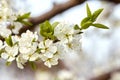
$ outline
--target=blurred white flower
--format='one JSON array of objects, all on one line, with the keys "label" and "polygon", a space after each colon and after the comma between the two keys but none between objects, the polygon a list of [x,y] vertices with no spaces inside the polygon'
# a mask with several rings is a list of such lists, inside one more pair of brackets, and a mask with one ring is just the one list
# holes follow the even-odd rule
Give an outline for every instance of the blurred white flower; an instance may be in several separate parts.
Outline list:
[{"label": "blurred white flower", "polygon": [[48,39],[44,41],[41,41],[39,44],[39,48],[41,49],[41,53],[43,53],[43,55],[49,58],[52,58],[55,53],[56,53],[57,49],[57,47],[53,45],[53,41]]},{"label": "blurred white flower", "polygon": [[56,48],[57,46],[57,52],[53,55],[60,59],[63,59],[65,55],[67,52],[67,48],[65,44],[66,43],[62,43],[61,41],[56,43],[55,44]]},{"label": "blurred white flower", "polygon": [[61,80],[77,80],[75,74],[74,76],[73,72],[65,70],[60,70],[57,75],[58,79]]},{"label": "blurred white flower", "polygon": [[15,58],[15,57],[18,53],[18,46],[16,45],[12,47],[8,46],[5,47],[5,53],[4,51],[1,55],[2,58],[8,60],[6,61],[11,62],[16,59]]},{"label": "blurred white flower", "polygon": [[56,39],[60,40],[64,42],[68,42],[71,41],[74,33],[73,25],[68,24],[64,23],[61,23],[57,25],[54,30],[54,35],[58,38]]}]

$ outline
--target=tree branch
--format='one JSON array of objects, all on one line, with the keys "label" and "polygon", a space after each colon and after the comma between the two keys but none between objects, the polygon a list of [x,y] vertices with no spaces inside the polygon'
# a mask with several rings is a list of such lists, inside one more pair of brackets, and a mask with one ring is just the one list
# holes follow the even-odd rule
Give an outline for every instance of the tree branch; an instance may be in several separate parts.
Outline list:
[{"label": "tree branch", "polygon": [[61,13],[71,8],[80,4],[84,2],[86,0],[71,0],[67,2],[62,4],[55,4],[52,10],[48,12],[47,12],[44,14],[37,17],[31,18],[30,21],[33,25],[34,26],[26,26],[22,28],[21,28],[19,32],[20,32],[20,34],[26,31],[27,29],[31,30],[35,29],[33,28],[40,23],[46,21],[44,20],[48,20],[53,17],[60,13]]}]

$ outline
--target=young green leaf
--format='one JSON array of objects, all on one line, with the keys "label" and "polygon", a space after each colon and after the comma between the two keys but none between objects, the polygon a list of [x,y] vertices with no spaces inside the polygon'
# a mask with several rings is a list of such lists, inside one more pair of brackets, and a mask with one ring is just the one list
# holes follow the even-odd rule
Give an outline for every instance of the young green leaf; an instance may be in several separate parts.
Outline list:
[{"label": "young green leaf", "polygon": [[86,5],[87,15],[87,17],[91,17],[92,15],[89,7],[87,3]]},{"label": "young green leaf", "polygon": [[75,30],[79,30],[81,28],[76,24],[74,27]]},{"label": "young green leaf", "polygon": [[103,10],[104,9],[99,9],[95,11],[92,16],[92,20],[93,22],[96,21],[97,18]]},{"label": "young green leaf", "polygon": [[17,19],[17,21],[20,21],[24,19],[28,19],[30,16],[30,12],[26,13],[22,15],[19,15]]},{"label": "young green leaf", "polygon": [[79,25],[83,26],[83,24],[84,24],[90,20],[90,17],[85,17],[81,22],[81,24]]},{"label": "young green leaf", "polygon": [[93,22],[89,21],[85,23],[81,26],[81,30],[84,29],[86,29],[90,27],[92,23]]},{"label": "young green leaf", "polygon": [[58,22],[54,22],[52,25],[53,29],[60,23]]},{"label": "young green leaf", "polygon": [[31,22],[22,20],[23,21],[18,21],[27,26],[32,26],[32,23]]},{"label": "young green leaf", "polygon": [[96,23],[91,25],[98,28],[109,29],[108,27],[102,24]]},{"label": "young green leaf", "polygon": [[54,34],[54,30],[53,27],[54,27],[59,23],[55,23],[52,25],[48,22],[50,21],[45,21],[44,23],[40,24],[40,33],[43,37],[51,39],[54,39],[56,37],[52,34]]},{"label": "young green leaf", "polygon": [[49,34],[49,32],[53,32],[52,26],[49,21],[46,21],[43,23],[45,28],[46,28],[45,31],[47,31]]},{"label": "young green leaf", "polygon": [[13,44],[11,36],[7,37],[9,38],[5,38],[5,40],[7,44],[8,45],[12,47],[13,45]]}]

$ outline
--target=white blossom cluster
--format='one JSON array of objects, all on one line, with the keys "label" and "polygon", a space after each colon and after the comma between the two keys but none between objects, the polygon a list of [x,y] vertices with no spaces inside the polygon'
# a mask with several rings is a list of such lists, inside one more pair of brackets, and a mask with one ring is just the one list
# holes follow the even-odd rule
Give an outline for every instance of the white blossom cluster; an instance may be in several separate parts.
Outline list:
[{"label": "white blossom cluster", "polygon": [[[109,29],[108,27],[102,24],[96,23],[94,23],[99,14],[101,13],[103,9],[100,9],[96,11],[95,11],[92,15],[88,5],[88,4],[86,5],[87,11],[87,17],[86,17],[82,20],[80,25],[76,25],[78,24],[73,25],[63,22],[56,22],[52,24],[48,21],[44,21],[46,22],[40,24],[40,34],[36,33],[38,32],[33,32],[28,30],[24,33],[23,33],[19,36],[15,34],[17,34],[19,33],[19,29],[24,26],[22,25],[32,26],[32,25],[28,20],[29,16],[30,18],[30,13],[22,14],[24,13],[18,13],[14,12],[10,6],[8,4],[7,0],[0,0],[0,41],[0,57],[6,60],[7,64],[9,64],[13,62],[14,61],[16,61],[18,67],[22,69],[23,69],[25,64],[28,62],[32,63],[36,61],[40,60],[44,62],[44,65],[48,66],[50,68],[53,66],[51,65],[56,65],[58,64],[58,60],[63,58],[66,54],[75,53],[80,53],[81,49],[81,36],[82,30],[89,28],[91,26],[97,27],[98,28]],[[40,38],[44,40],[39,40]]]},{"label": "white blossom cluster", "polygon": [[[34,32],[34,33],[28,30],[27,29],[26,33],[22,33],[21,36],[15,36],[17,35],[11,36],[11,40],[12,46],[11,46],[5,41],[0,40],[0,50],[1,58],[5,59],[6,61],[10,63],[14,61],[16,61],[18,67],[22,69],[23,69],[26,62],[33,62],[39,60],[41,60],[45,63],[43,64],[49,67],[49,69],[52,65],[56,65],[58,64],[58,60],[63,58],[66,53],[70,53],[69,54],[72,52],[79,53],[81,48],[81,44],[80,39],[81,41],[81,35],[79,34],[75,34],[75,31],[73,25],[71,25],[64,23],[59,23],[54,29],[54,33],[53,35],[59,40],[55,42],[54,40],[50,39],[44,39],[41,41],[37,38],[40,37],[37,33],[38,32]],[[4,33],[9,36],[8,39],[10,36],[10,34]]]},{"label": "white blossom cluster", "polygon": [[[16,12],[12,9],[7,0],[0,0],[0,36],[4,37],[8,37],[8,34],[5,34],[6,33],[8,32],[9,34],[13,33],[16,34],[20,33],[17,31],[21,30],[19,29],[22,28],[23,25],[19,22],[17,20],[16,22],[18,15],[22,15],[24,13],[20,12]],[[11,32],[8,28],[7,30],[8,25],[11,29]],[[3,35],[4,33],[5,35]]]},{"label": "white blossom cluster", "polygon": [[[55,27],[53,31],[55,33],[51,35],[57,39],[44,38],[46,37],[42,36],[43,38],[43,40],[41,42],[39,39],[40,36],[36,32],[32,33],[34,32],[28,30],[24,33],[21,34],[21,36],[13,35],[12,34],[12,33],[16,34],[20,33],[17,31],[23,26],[21,25],[25,24],[20,22],[24,22],[23,20],[24,18],[26,22],[27,17],[28,19],[29,17],[29,13],[25,14],[19,13],[14,12],[10,6],[9,5],[7,0],[0,0],[0,37],[4,38],[2,39],[4,40],[0,40],[0,57],[4,59],[5,59],[7,64],[11,63],[14,61],[16,61],[18,67],[22,69],[23,69],[25,64],[28,62],[33,62],[39,60],[41,60],[45,63],[43,64],[49,67],[49,68],[53,65],[57,65],[59,59],[63,58],[66,53],[77,52],[77,53],[80,52],[81,45],[80,41],[81,37],[78,34],[77,36],[74,29],[74,25],[70,25],[66,23],[60,23],[56,26]],[[27,24],[29,24],[28,22]]]}]

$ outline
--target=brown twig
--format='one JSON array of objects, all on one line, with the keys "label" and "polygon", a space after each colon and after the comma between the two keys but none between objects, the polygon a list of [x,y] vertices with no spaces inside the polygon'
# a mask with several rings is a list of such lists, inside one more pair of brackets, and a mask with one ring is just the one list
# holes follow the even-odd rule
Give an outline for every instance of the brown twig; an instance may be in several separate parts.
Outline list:
[{"label": "brown twig", "polygon": [[60,13],[61,13],[71,8],[84,2],[86,0],[71,0],[65,3],[59,4],[55,4],[52,10],[49,11],[44,14],[37,17],[31,18],[30,21],[33,25],[34,26],[26,26],[21,29],[20,29],[19,33],[20,31],[20,34],[24,32],[28,29],[33,30],[31,29],[35,29],[33,28],[40,23],[46,21],[44,20],[48,20],[53,17]]}]

